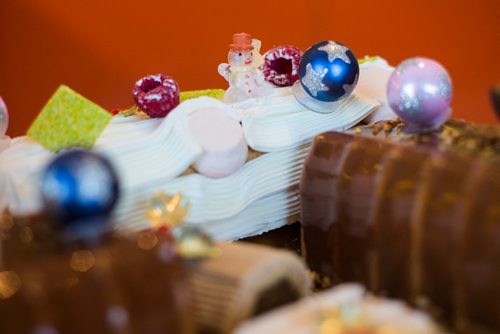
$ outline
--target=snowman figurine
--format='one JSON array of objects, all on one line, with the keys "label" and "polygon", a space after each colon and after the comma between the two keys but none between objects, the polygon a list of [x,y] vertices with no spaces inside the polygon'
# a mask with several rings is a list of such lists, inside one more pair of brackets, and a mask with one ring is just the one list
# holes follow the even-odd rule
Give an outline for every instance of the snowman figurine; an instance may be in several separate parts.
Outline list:
[{"label": "snowman figurine", "polygon": [[233,42],[230,46],[228,57],[229,64],[225,63],[219,65],[218,72],[230,85],[225,94],[224,101],[228,103],[240,102],[252,97],[259,97],[271,95],[274,89],[273,85],[266,81],[264,76],[259,68],[263,62],[263,58],[260,54],[261,41],[255,39],[251,39],[251,35],[244,33],[233,34]]}]

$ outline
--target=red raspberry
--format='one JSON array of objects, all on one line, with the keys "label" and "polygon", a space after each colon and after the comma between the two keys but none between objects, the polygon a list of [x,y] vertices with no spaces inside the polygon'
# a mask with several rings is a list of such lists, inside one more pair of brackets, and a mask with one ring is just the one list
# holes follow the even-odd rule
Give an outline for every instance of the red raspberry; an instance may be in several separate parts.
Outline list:
[{"label": "red raspberry", "polygon": [[266,80],[280,87],[291,86],[299,79],[298,69],[302,55],[302,51],[294,46],[279,46],[270,50],[264,54],[264,63],[261,67]]},{"label": "red raspberry", "polygon": [[149,75],[137,81],[133,93],[134,99],[138,107],[149,116],[153,118],[165,117],[169,112],[179,104],[180,89],[177,83],[172,77],[161,74]]}]

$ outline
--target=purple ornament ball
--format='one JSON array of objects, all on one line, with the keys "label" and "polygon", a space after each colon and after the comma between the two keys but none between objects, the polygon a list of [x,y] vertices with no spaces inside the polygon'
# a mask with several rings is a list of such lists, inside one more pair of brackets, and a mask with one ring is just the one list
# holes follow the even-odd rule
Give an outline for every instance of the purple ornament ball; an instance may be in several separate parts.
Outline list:
[{"label": "purple ornament ball", "polygon": [[387,95],[390,106],[400,118],[407,122],[408,130],[423,131],[437,128],[447,121],[451,114],[452,83],[449,75],[444,67],[432,59],[418,57],[406,60],[397,66],[389,79],[387,90]]}]

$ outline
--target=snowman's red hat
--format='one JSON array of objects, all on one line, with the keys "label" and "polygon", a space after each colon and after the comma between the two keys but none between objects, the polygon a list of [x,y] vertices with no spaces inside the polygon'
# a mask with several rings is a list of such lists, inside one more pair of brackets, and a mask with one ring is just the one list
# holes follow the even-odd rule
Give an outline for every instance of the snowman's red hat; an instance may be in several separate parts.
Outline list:
[{"label": "snowman's red hat", "polygon": [[237,33],[233,35],[233,42],[229,46],[232,51],[249,51],[253,49],[252,40],[251,35],[246,33]]}]

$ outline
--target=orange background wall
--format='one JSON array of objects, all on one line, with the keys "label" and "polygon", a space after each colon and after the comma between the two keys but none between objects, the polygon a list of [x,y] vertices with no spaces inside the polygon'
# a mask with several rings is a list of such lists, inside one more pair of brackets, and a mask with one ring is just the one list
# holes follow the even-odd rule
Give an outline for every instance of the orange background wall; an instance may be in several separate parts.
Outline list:
[{"label": "orange background wall", "polygon": [[131,90],[136,79],[147,74],[161,72],[175,76],[183,90],[205,88],[226,87],[226,83],[216,72],[217,65],[226,60],[227,48],[233,33],[245,31],[262,40],[264,51],[274,45],[293,44],[303,49],[320,40],[333,39],[348,45],[359,58],[365,55],[381,55],[394,65],[406,58],[419,55],[434,58],[446,66],[452,77],[455,86],[453,106],[455,116],[479,122],[495,122],[495,118],[488,97],[489,87],[500,82],[500,0],[459,1],[455,0],[419,0],[413,1],[391,0],[333,0],[299,1],[295,0],[213,1],[202,2],[155,0],[144,1],[130,0],[0,0],[0,92],[10,109],[11,121],[8,134],[12,136],[23,134],[40,109],[60,83],[64,83],[107,108],[132,105]]}]

